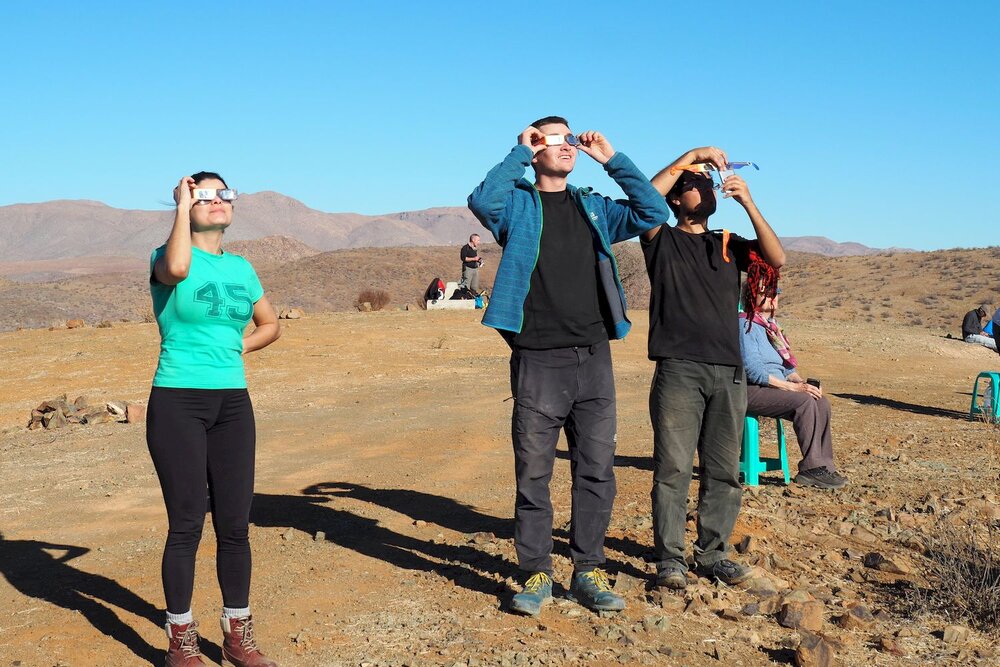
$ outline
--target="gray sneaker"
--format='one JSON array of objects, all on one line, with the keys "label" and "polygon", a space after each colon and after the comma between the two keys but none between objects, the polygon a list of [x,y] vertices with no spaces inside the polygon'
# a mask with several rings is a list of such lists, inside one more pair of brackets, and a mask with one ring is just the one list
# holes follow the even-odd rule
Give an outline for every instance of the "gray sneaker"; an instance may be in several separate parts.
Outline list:
[{"label": "gray sneaker", "polygon": [[844,477],[823,467],[818,467],[803,471],[798,473],[794,479],[795,482],[800,485],[826,489],[838,489],[847,485],[848,480]]},{"label": "gray sneaker", "polygon": [[698,566],[695,570],[697,574],[710,580],[716,580],[730,586],[733,586],[744,582],[751,578],[752,574],[752,570],[747,567],[728,559],[723,559],[708,566]]},{"label": "gray sneaker", "polygon": [[685,590],[687,583],[687,568],[675,565],[668,565],[657,574],[655,582],[656,587],[672,589],[673,590]]}]

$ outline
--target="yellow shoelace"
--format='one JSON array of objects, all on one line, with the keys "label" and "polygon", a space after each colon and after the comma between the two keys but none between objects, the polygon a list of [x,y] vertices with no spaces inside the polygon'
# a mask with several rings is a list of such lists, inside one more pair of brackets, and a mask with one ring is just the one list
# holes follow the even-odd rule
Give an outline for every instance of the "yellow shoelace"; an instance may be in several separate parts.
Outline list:
[{"label": "yellow shoelace", "polygon": [[590,572],[584,574],[584,576],[590,579],[595,585],[599,591],[606,592],[612,591],[612,589],[606,572],[598,568],[596,568]]},{"label": "yellow shoelace", "polygon": [[531,576],[526,583],[524,587],[524,592],[536,593],[547,583],[551,583],[551,579],[542,571]]}]

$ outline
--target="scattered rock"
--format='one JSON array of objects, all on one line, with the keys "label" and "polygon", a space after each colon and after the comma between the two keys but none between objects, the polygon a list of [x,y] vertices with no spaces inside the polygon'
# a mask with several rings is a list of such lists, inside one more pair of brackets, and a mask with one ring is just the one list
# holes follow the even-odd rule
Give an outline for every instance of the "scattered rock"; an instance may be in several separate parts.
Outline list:
[{"label": "scattered rock", "polygon": [[964,626],[951,625],[944,628],[942,639],[949,644],[954,644],[965,643],[970,638],[970,629]]},{"label": "scattered rock", "polygon": [[320,542],[325,540],[326,538],[326,533],[323,531],[317,531],[314,536],[314,541]]},{"label": "scattered rock", "polygon": [[106,403],[107,411],[118,421],[124,422],[127,418],[127,404],[122,401],[110,401]]},{"label": "scattered rock", "polygon": [[283,308],[279,314],[279,319],[285,319],[289,320],[300,319],[304,316],[304,311],[299,308]]},{"label": "scattered rock", "polygon": [[71,319],[66,322],[66,328],[69,329],[83,328],[85,325],[85,321],[82,319]]},{"label": "scattered rock", "polygon": [[866,567],[889,573],[903,575],[912,574],[913,570],[901,557],[887,557],[880,553],[876,552],[870,552],[864,556],[863,562]]},{"label": "scattered rock", "polygon": [[887,636],[881,636],[876,639],[875,644],[879,651],[901,657],[906,655],[906,652],[895,639]]},{"label": "scattered rock", "polygon": [[805,630],[816,632],[822,630],[824,608],[823,604],[817,601],[801,602],[794,601],[783,603],[777,617],[778,623],[784,627],[800,630]]},{"label": "scattered rock", "polygon": [[849,607],[845,613],[837,618],[837,624],[844,629],[853,630],[862,630],[867,628],[875,621],[874,617],[866,606],[860,604],[856,604]]},{"label": "scattered rock", "polygon": [[835,654],[833,647],[823,636],[803,631],[801,640],[795,654],[795,664],[799,667],[828,667],[834,664]]},{"label": "scattered rock", "polygon": [[140,403],[128,402],[126,405],[126,423],[134,424],[137,423],[144,423],[146,416],[146,406]]},{"label": "scattered rock", "polygon": [[643,588],[643,582],[635,577],[624,573],[618,573],[613,588],[615,592],[621,595]]},{"label": "scattered rock", "polygon": [[293,528],[289,527],[282,533],[281,538],[287,541],[291,541],[295,536],[295,532]]},{"label": "scattered rock", "polygon": [[370,302],[362,302],[359,306],[359,311],[364,312],[371,312],[372,310],[372,306]]}]

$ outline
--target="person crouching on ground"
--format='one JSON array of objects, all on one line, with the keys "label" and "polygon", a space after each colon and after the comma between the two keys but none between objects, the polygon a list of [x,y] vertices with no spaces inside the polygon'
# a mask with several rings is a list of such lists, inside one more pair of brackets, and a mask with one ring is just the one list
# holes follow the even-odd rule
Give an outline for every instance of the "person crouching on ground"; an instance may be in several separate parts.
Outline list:
[{"label": "person crouching on ground", "polygon": [[[820,386],[808,383],[799,373],[796,359],[782,330],[775,319],[780,293],[775,280],[759,280],[753,265],[745,285],[743,302],[754,307],[739,315],[742,354],[747,378],[747,415],[791,419],[802,455],[794,481],[799,484],[827,489],[843,488],[849,481],[837,473],[834,461],[831,427],[831,407]],[[761,262],[765,274],[771,268]]]},{"label": "person crouching on ground", "polygon": [[[574,569],[568,596],[593,610],[623,610],[625,601],[612,591],[604,570],[604,544],[616,490],[614,463],[616,432],[616,399],[609,339],[623,338],[629,330],[625,299],[611,245],[663,223],[670,214],[663,200],[643,174],[599,132],[589,131],[575,137],[564,118],[553,116],[540,119],[524,130],[508,156],[491,170],[469,197],[469,208],[504,248],[483,324],[497,329],[511,347],[510,376],[513,396],[512,431],[516,475],[515,544],[520,569],[525,572],[523,590],[512,597],[511,610],[534,616],[552,599],[552,509],[549,487],[560,429],[565,429],[571,461],[572,493],[570,548]],[[624,192],[628,200],[621,203],[567,183],[580,150],[599,162]],[[529,165],[535,170],[535,184],[522,177]]]},{"label": "person crouching on ground", "polygon": [[722,185],[725,198],[732,198],[745,209],[758,241],[708,230],[708,218],[716,212],[717,200],[710,175],[677,169],[685,165],[710,163],[720,170],[727,164],[726,154],[716,147],[703,147],[688,151],[652,178],[653,185],[665,196],[678,221],[675,227],[665,224],[642,235],[642,247],[651,286],[648,349],[649,358],[656,362],[650,393],[650,414],[654,437],[652,502],[657,586],[679,590],[686,587],[688,568],[685,558],[685,533],[688,496],[696,450],[699,462],[697,539],[694,544],[695,571],[700,575],[732,586],[749,578],[752,571],[728,558],[729,540],[740,510],[742,489],[739,479],[740,446],[746,406],[746,390],[736,318],[740,289],[740,273],[749,266],[749,250],[756,246],[771,265],[781,267],[785,258],[782,245],[752,199],[746,183],[738,175],[729,176]]},{"label": "person crouching on ground", "polygon": [[[197,627],[191,611],[196,556],[206,512],[206,488],[217,539],[217,574],[222,596],[223,664],[239,667],[277,667],[257,649],[249,601],[251,558],[248,536],[249,515],[253,494],[256,433],[253,411],[245,379],[242,356],[271,344],[281,335],[277,318],[249,261],[222,250],[223,234],[232,222],[235,193],[217,173],[201,172],[181,179],[173,194],[177,204],[174,224],[166,244],[152,251],[150,289],[161,340],[160,354],[147,409],[147,443],[159,480],[168,516],[169,529],[162,560],[162,577],[167,606],[168,667],[191,667],[202,664]],[[256,328],[246,336],[243,331],[252,318]]]}]

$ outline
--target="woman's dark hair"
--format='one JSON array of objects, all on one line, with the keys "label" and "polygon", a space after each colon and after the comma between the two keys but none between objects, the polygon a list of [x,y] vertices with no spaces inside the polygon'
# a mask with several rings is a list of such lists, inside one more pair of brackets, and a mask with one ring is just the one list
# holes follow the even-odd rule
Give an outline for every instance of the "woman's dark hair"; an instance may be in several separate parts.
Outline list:
[{"label": "woman's dark hair", "polygon": [[208,179],[212,179],[221,181],[227,189],[229,188],[222,176],[215,172],[201,171],[191,175],[196,184]]}]

